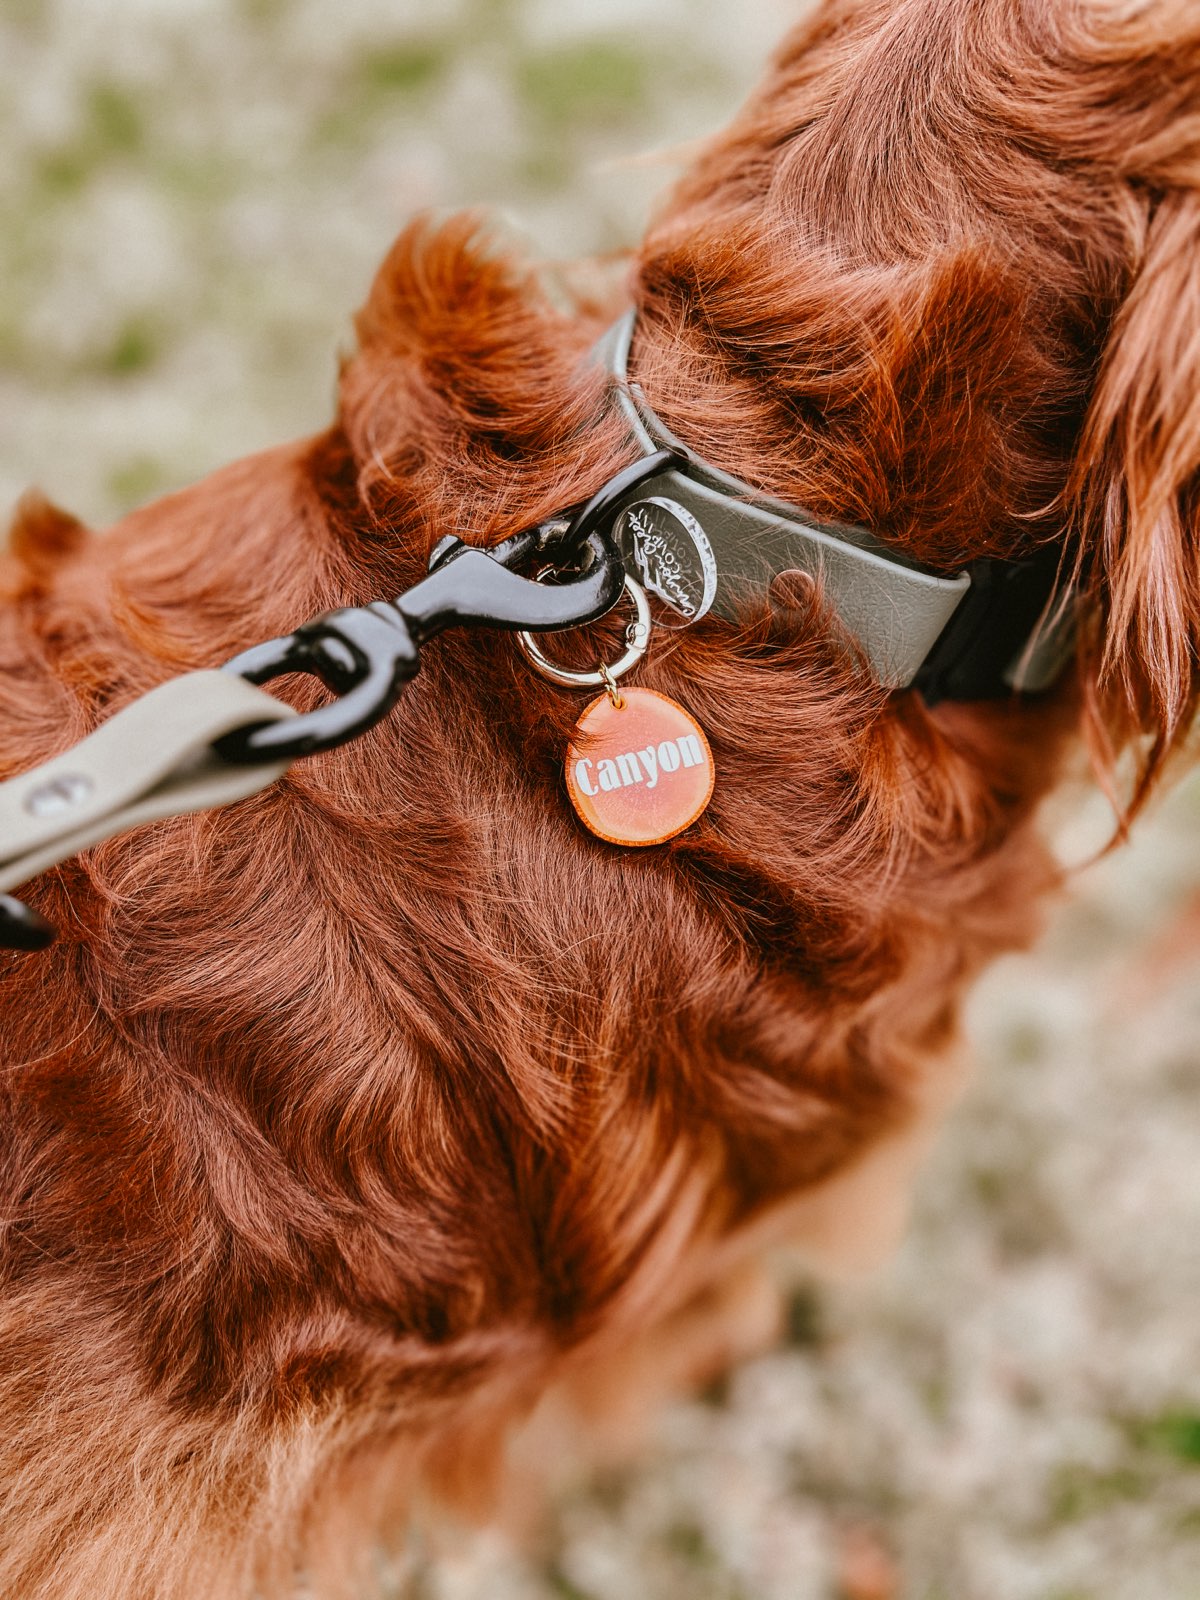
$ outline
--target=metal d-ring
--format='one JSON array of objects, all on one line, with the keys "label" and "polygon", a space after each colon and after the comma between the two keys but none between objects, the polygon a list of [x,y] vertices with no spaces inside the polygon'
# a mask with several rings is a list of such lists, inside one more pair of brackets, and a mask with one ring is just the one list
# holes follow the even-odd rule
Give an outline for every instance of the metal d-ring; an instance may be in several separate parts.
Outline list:
[{"label": "metal d-ring", "polygon": [[634,605],[636,617],[626,628],[626,650],[616,661],[595,671],[575,671],[555,665],[539,649],[530,631],[521,631],[516,634],[518,644],[529,661],[539,673],[553,682],[570,687],[610,687],[611,681],[620,678],[639,662],[645,654],[648,646],[651,628],[650,612],[645,593],[640,584],[627,574],[624,580],[624,590]]}]

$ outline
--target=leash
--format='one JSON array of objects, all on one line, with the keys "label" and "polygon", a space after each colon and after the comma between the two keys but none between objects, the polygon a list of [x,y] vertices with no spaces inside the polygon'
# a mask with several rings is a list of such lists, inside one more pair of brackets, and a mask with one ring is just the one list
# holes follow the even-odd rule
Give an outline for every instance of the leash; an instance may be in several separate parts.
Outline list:
[{"label": "leash", "polygon": [[[53,942],[54,930],[42,917],[6,892],[89,846],[155,819],[234,803],[272,784],[299,758],[346,744],[382,720],[419,668],[421,645],[451,627],[535,634],[567,630],[595,621],[616,605],[627,585],[620,552],[605,527],[630,493],[672,464],[674,452],[662,449],[616,474],[574,516],[553,518],[486,551],[449,536],[434,546],[427,575],[397,599],[325,613],[284,636],[251,648],[218,669],[184,674],[133,701],[75,747],[0,786],[0,948],[37,950]],[[302,716],[258,686],[292,672],[316,676],[336,698]],[[534,558],[550,559],[554,582],[543,582],[514,570]]]}]

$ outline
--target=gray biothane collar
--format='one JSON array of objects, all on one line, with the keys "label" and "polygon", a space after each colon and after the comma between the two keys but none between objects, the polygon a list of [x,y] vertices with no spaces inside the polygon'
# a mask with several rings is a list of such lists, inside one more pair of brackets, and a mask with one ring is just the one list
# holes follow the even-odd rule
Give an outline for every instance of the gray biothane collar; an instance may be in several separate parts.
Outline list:
[{"label": "gray biothane collar", "polygon": [[1047,688],[1057,676],[1069,645],[1069,627],[1043,627],[1037,641],[1032,638],[1047,608],[1058,566],[1057,551],[1028,562],[979,562],[949,577],[935,574],[891,551],[864,528],[817,520],[791,504],[768,496],[697,457],[669,431],[628,376],[628,359],[637,315],[632,311],[606,334],[595,354],[611,371],[616,401],[643,455],[668,447],[681,453],[686,463],[644,483],[621,512],[615,529],[628,569],[685,627],[708,613],[734,619],[740,598],[785,572],[802,572],[819,581],[825,600],[861,646],[874,673],[892,689],[915,685],[931,700],[986,698]]}]

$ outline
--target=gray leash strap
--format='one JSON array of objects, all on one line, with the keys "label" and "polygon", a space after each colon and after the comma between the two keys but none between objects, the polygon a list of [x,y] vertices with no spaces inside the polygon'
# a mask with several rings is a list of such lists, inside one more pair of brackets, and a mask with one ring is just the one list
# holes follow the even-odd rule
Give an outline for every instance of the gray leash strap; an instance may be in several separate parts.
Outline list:
[{"label": "gray leash strap", "polygon": [[46,763],[0,784],[0,893],[25,883],[50,867],[110,837],[164,817],[229,805],[266,787],[288,770],[290,759],[245,766],[225,763],[212,748],[215,741],[234,730],[293,717],[293,709],[238,676],[218,670],[205,670],[172,679],[132,702],[75,746]]}]

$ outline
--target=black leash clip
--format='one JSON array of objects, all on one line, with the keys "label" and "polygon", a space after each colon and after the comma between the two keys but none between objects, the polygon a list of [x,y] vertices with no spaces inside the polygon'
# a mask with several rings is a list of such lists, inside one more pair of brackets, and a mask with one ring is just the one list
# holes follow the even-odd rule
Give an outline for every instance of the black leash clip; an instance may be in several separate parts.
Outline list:
[{"label": "black leash clip", "polygon": [[[624,586],[623,558],[604,524],[631,489],[679,463],[675,452],[659,451],[617,474],[566,524],[560,519],[523,532],[488,551],[451,537],[442,540],[432,552],[429,574],[396,600],[331,612],[308,622],[290,634],[245,651],[223,668],[260,686],[288,673],[314,674],[338,698],[300,717],[226,734],[214,747],[223,758],[236,764],[296,758],[343,745],[378,723],[394,706],[406,682],[418,672],[420,645],[450,626],[536,633],[569,630],[600,618],[618,602]],[[540,583],[511,570],[536,554],[552,555],[559,577],[554,583]]]},{"label": "black leash clip", "polygon": [[[418,671],[420,646],[440,632],[454,626],[537,633],[567,630],[600,618],[618,602],[624,588],[624,562],[608,529],[623,499],[643,482],[680,463],[678,453],[664,449],[615,474],[579,511],[518,534],[489,551],[452,537],[441,540],[432,553],[427,576],[399,598],[336,611],[314,619],[289,634],[247,650],[223,668],[259,686],[291,672],[316,675],[336,698],[305,715],[239,727],[211,746],[226,761],[241,765],[275,764],[346,744],[379,722],[395,704],[405,684]],[[54,929],[21,901],[0,893],[0,948],[38,950],[53,941]],[[556,580],[542,584],[513,570],[535,557],[552,562]]]},{"label": "black leash clip", "polygon": [[457,540],[444,541],[435,549],[429,575],[396,600],[335,611],[313,619],[291,634],[250,649],[229,662],[224,669],[260,686],[290,672],[314,674],[338,698],[300,717],[228,734],[215,747],[225,760],[241,763],[300,757],[341,746],[366,732],[393,708],[406,682],[418,672],[420,646],[436,634],[452,626],[547,631],[578,626],[604,615],[620,596],[624,573],[620,555],[608,537],[595,532],[584,546],[591,559],[587,568],[555,585],[540,585],[515,573],[490,553]]},{"label": "black leash clip", "polygon": [[31,908],[11,895],[0,893],[0,949],[10,949],[23,951],[36,951],[47,947],[54,941],[55,928]]}]

